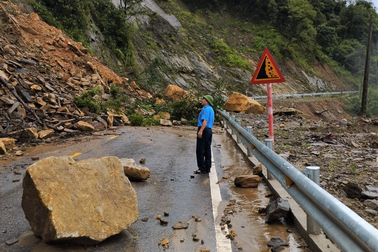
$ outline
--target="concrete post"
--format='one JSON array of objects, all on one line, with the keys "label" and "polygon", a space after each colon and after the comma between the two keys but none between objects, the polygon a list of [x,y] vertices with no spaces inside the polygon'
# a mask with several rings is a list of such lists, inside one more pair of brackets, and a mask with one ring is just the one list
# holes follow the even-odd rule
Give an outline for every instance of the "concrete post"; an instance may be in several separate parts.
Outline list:
[{"label": "concrete post", "polygon": [[[319,182],[320,172],[320,167],[316,166],[307,166],[306,169],[306,173],[307,177],[317,184],[318,186],[320,182],[320,180]],[[307,215],[307,232],[310,234],[318,235],[321,233],[321,229],[320,227],[312,217],[308,214]]]},{"label": "concrete post", "polygon": [[[273,148],[273,139],[265,139],[265,145],[272,150]],[[274,177],[268,169],[267,170],[267,179],[270,180],[274,179]]]}]

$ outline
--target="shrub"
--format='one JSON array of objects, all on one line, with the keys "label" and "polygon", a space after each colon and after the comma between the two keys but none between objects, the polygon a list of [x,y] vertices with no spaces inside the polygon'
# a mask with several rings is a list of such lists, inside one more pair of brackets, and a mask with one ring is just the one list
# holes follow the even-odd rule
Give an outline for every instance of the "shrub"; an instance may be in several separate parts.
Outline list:
[{"label": "shrub", "polygon": [[152,117],[151,115],[149,118],[148,116],[145,120],[144,118],[143,125],[144,126],[148,126],[159,125],[160,122]]},{"label": "shrub", "polygon": [[100,89],[98,88],[94,88],[94,89],[86,91],[80,96],[74,96],[74,101],[76,105],[80,108],[87,107],[89,108],[91,112],[96,113],[100,113],[101,111],[101,107],[98,101],[95,99],[94,98],[95,95],[100,94]]},{"label": "shrub", "polygon": [[136,113],[132,115],[131,115],[129,119],[132,126],[141,126],[143,125],[144,117],[142,115]]}]

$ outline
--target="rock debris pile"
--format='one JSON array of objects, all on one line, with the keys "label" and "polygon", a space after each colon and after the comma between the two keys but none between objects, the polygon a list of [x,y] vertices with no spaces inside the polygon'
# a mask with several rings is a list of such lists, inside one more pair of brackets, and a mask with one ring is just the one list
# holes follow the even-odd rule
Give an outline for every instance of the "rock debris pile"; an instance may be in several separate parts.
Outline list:
[{"label": "rock debris pile", "polygon": [[122,78],[103,65],[94,57],[89,54],[87,49],[80,43],[76,43],[59,30],[41,21],[36,13],[26,14],[20,12],[18,7],[7,1],[1,1],[0,6],[0,100],[0,137],[11,137],[17,139],[48,139],[52,137],[64,137],[84,131],[97,131],[128,123],[128,119],[123,113],[117,114],[110,111],[106,114],[100,115],[90,113],[88,109],[81,109],[77,107],[73,98],[88,90],[98,87],[100,91],[100,98],[104,100],[109,98],[109,91],[111,83],[121,87],[131,100],[152,98],[151,94],[140,89],[135,82],[128,82],[128,78]]}]

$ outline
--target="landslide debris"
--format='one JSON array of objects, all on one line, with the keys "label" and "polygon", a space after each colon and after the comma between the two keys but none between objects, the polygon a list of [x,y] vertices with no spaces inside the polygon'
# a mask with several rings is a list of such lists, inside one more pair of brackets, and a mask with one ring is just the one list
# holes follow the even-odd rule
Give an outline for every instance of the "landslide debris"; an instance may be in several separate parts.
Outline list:
[{"label": "landslide debris", "polygon": [[[151,94],[139,88],[135,82],[128,83],[128,79],[119,76],[102,64],[83,47],[81,43],[77,43],[65,35],[62,31],[43,22],[36,13],[26,14],[21,12],[18,7],[9,1],[1,1],[0,6],[0,137],[12,137],[16,139],[46,139],[52,136],[65,137],[85,131],[103,130],[112,126],[108,123],[120,125],[128,122],[128,118],[122,113],[115,114],[109,111],[108,115],[90,113],[89,109],[81,109],[74,103],[74,97],[94,88],[100,90],[99,96],[106,100],[109,96],[110,86],[115,85],[121,88],[131,101],[153,98]],[[45,133],[41,130],[50,130]],[[29,130],[25,134],[25,128]]]}]

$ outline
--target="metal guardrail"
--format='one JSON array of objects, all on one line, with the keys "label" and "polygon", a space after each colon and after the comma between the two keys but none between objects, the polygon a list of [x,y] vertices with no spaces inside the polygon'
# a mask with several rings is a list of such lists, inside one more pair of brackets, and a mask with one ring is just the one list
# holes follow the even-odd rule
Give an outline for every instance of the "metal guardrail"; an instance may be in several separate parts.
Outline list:
[{"label": "metal guardrail", "polygon": [[[327,92],[317,93],[299,94],[280,95],[274,95],[271,97],[276,98],[285,98],[304,97],[323,96],[337,95],[352,94],[356,94],[359,92],[357,91],[344,91],[340,92]],[[268,97],[266,96],[253,96],[249,98],[255,99],[265,99]]]},{"label": "metal guardrail", "polygon": [[249,132],[252,128],[247,127],[248,131],[240,126],[235,120],[235,116],[229,117],[228,112],[218,111],[221,116],[226,127],[229,127],[237,137],[237,141],[245,145],[249,154],[254,155],[281,184],[297,203],[302,207],[304,211],[314,219],[323,230],[342,250],[347,252],[370,251],[378,252],[378,230],[371,225],[354,212],[308,178],[287,161],[257,139]]}]

